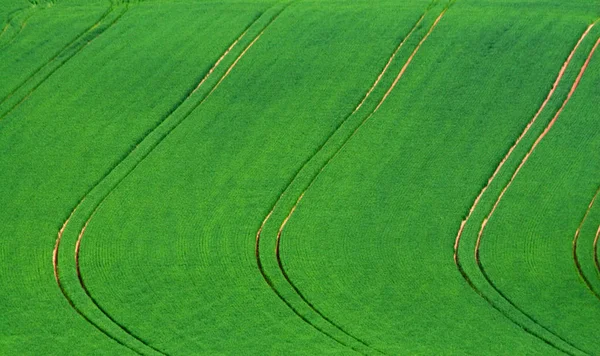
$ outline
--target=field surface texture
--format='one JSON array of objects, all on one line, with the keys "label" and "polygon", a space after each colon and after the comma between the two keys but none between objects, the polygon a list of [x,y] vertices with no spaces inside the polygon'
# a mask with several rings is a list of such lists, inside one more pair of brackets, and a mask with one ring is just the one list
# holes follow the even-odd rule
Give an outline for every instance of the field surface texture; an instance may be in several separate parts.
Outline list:
[{"label": "field surface texture", "polygon": [[600,355],[600,41],[600,2],[596,0],[353,0],[1,0],[0,5],[0,303],[0,355]]}]

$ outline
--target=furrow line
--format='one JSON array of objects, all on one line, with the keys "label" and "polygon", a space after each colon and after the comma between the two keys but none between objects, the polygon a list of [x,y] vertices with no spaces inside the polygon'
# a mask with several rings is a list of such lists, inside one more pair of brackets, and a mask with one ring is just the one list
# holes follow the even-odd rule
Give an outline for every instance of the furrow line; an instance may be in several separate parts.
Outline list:
[{"label": "furrow line", "polygon": [[[21,32],[22,32],[30,18],[35,14],[35,7],[31,7],[33,8],[28,8],[33,12],[27,16],[23,19],[23,21],[19,26],[17,33],[16,33],[9,38],[6,43],[2,44],[0,44],[0,49],[3,50],[11,45]],[[9,23],[7,23],[0,34],[0,38],[3,36],[10,26],[9,27]],[[28,10],[29,9],[24,9],[23,11]]]},{"label": "furrow line", "polygon": [[380,73],[375,81],[365,95],[361,101],[352,112],[350,116],[358,111],[362,106],[367,99],[371,94],[382,78],[395,58],[397,54],[421,23],[429,11],[429,9],[427,9],[413,26],[409,32],[399,44],[391,55],[383,69]]},{"label": "furrow line", "polygon": [[256,241],[255,256],[258,270],[269,287],[288,308],[303,321],[319,332],[341,345],[345,347],[349,348],[358,353],[365,355],[365,353],[355,347],[344,342],[309,320],[306,316],[305,316],[285,298],[277,288],[270,277],[267,274],[262,263],[260,256],[259,242],[261,235],[263,229],[273,212],[272,210],[264,219],[256,234]]},{"label": "furrow line", "polygon": [[479,253],[482,236],[487,223],[492,216],[507,190],[512,184],[515,178],[543,138],[544,138],[553,126],[576,90],[586,69],[595,51],[600,43],[600,37],[594,45],[580,70],[578,75],[569,92],[566,98],[548,125],[536,140],[519,165],[509,181],[500,194],[493,206],[488,216],[483,221],[479,232],[475,250],[475,257],[478,262],[479,260]]}]

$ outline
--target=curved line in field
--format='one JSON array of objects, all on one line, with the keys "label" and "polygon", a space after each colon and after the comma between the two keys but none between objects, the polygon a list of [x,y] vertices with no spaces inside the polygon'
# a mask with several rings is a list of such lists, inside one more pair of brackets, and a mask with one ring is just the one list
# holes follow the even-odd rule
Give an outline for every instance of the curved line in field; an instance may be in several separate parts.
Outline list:
[{"label": "curved line in field", "polygon": [[[0,44],[0,50],[4,50],[12,44],[25,27],[30,18],[35,14],[36,7],[32,7],[28,8],[25,8],[21,10],[24,12],[31,9],[32,13],[25,17],[23,21],[18,27],[19,27],[17,33],[16,33],[9,38],[6,43],[2,44]],[[13,17],[9,22],[5,25],[0,34],[0,40],[6,32],[11,26],[10,25],[10,21],[11,21],[15,18]]]},{"label": "curved line in field", "polygon": [[365,95],[361,101],[352,112],[348,117],[355,113],[359,110],[370,95],[377,86],[382,78],[397,55],[397,54],[421,23],[429,11],[428,8],[420,17],[417,21],[413,26],[409,32],[403,39],[396,48],[388,60],[382,71],[380,73],[375,81]]},{"label": "curved line in field", "polygon": [[[67,56],[57,67],[53,69],[47,74],[30,90],[25,95],[25,96],[4,113],[0,116],[0,120],[2,120],[17,108],[21,104],[50,77],[59,69],[88,45],[93,41],[102,35],[105,31],[109,29],[128,11],[129,7],[127,6],[124,11],[120,14],[105,28],[95,36],[83,44],[70,55]],[[51,64],[75,43],[100,25],[100,24],[115,8],[111,6],[94,24],[85,30],[73,40],[66,45],[44,64],[39,67],[4,98],[0,102],[0,106],[6,102],[10,98],[20,89],[26,85],[31,79],[45,68]]]},{"label": "curved line in field", "polygon": [[10,12],[7,16],[6,18],[6,22],[3,27],[2,31],[0,34],[0,38],[1,40],[2,36],[5,32],[10,26],[13,18],[16,17],[19,12],[23,12],[27,10],[30,7],[22,7],[24,8],[19,8]]},{"label": "curved line in field", "polygon": [[593,257],[595,266],[599,277],[600,277],[600,263],[598,255],[598,241],[600,237],[600,227],[599,225],[593,242]]},{"label": "curved line in field", "polygon": [[85,198],[83,198],[64,223],[58,233],[52,257],[54,276],[60,291],[72,309],[86,321],[104,335],[124,347],[139,355],[143,355],[141,353],[127,345],[117,338],[113,336],[90,318],[77,307],[66,291],[60,279],[59,274],[58,262],[59,256],[59,248],[63,233],[70,220],[73,216],[76,210],[83,202]]},{"label": "curved line in field", "polygon": [[553,95],[561,80],[576,51],[582,42],[594,26],[594,24],[588,26],[570,53],[568,57],[561,67],[560,71],[544,101],[531,120],[526,126],[517,139],[495,169],[493,173],[474,201],[470,208],[467,216],[461,223],[459,230],[455,239],[454,250],[454,258],[456,264],[459,258],[458,253],[463,230],[477,206],[484,193],[485,193],[494,180],[505,163],[510,157],[515,149],[536,121]]},{"label": "curved line in field", "polygon": [[[491,306],[512,322],[520,327],[526,332],[553,347],[569,354],[572,354],[565,350],[513,318],[506,312],[499,307],[492,299],[484,294],[473,282],[464,269],[460,261],[459,250],[461,240],[464,229],[483,196],[515,149],[534,124],[550,100],[561,81],[567,68],[580,45],[590,32],[597,22],[594,22],[586,28],[560,69],[558,74],[549,92],[539,108],[533,117],[495,169],[493,173],[475,199],[466,217],[461,222],[455,241],[453,251],[453,259],[458,271],[469,286]],[[533,318],[518,307],[493,285],[492,286],[501,296],[526,317],[542,328],[570,346],[582,352],[579,348],[552,331],[540,324]],[[479,235],[476,250],[477,252],[480,242]],[[476,256],[476,260],[479,267],[479,260]]]},{"label": "curved line in field", "polygon": [[[580,231],[584,224],[594,204],[597,197],[600,192],[600,187],[599,187],[593,197],[589,204],[585,213],[575,233],[572,244],[572,250],[573,258],[577,272],[579,276],[586,286],[589,291],[600,301],[600,294],[595,290],[590,281],[586,276],[582,268],[577,254],[578,240],[580,235]],[[596,247],[596,241],[599,235],[595,235],[594,248]],[[595,252],[594,253],[595,257],[596,257]],[[596,263],[596,258],[594,260]]]},{"label": "curved line in field", "polygon": [[[97,204],[87,220],[79,234],[75,247],[74,255],[76,267],[76,272],[80,286],[89,299],[106,317],[123,331],[146,346],[159,353],[165,355],[165,353],[153,347],[135,335],[128,329],[107,313],[93,297],[84,282],[80,268],[79,255],[81,244],[87,226],[100,207],[115,189],[163,140],[215,91],[239,61],[283,11],[288,6],[285,6],[278,14],[271,19],[260,33],[244,49],[208,93],[184,115],[182,119],[155,142],[151,144],[149,150],[144,154],[138,160],[122,177],[118,178],[115,184],[109,191]],[[59,272],[59,249],[64,230],[74,215],[90,193],[106,180],[116,168],[129,158],[131,159],[139,146],[138,144],[100,180],[86,193],[70,214],[59,231],[53,252],[52,260],[55,279],[63,295],[73,309],[105,335],[139,354],[139,352],[126,345],[101,328],[87,316],[82,310],[77,307],[62,285]],[[204,76],[199,83],[176,107],[171,109],[163,119],[141,140],[140,145],[151,134],[157,130],[161,124],[165,121],[205,83],[208,78],[227,55],[247,33],[252,26],[262,17],[258,16],[228,48],[214,64]]]},{"label": "curved line in field", "polygon": [[[488,215],[483,221],[480,228],[474,252],[475,261],[482,275],[488,283],[498,294],[515,308],[545,330],[560,338],[563,341],[567,342],[557,334],[541,324],[532,316],[527,313],[521,308],[516,305],[512,300],[497,287],[487,273],[480,259],[480,248],[485,228],[489,220],[492,216],[508,188],[512,185],[513,181],[536,148],[541,141],[551,129],[555,123],[577,88],[586,69],[596,49],[600,43],[600,37],[594,45],[580,70],[578,75],[567,96],[560,107],[542,133],[538,137],[515,171],[495,202],[492,209]],[[574,345],[567,341],[569,345],[574,346]],[[578,350],[583,351],[576,347]]]},{"label": "curved line in field", "polygon": [[[422,45],[432,32],[447,10],[447,6],[439,15],[431,26],[426,34],[420,41],[407,60],[396,77],[394,81],[381,99],[376,107],[355,129],[350,136],[345,139],[342,144],[320,169],[301,194],[280,227],[277,234],[275,254],[280,272],[286,281],[309,308],[330,324],[343,333],[361,344],[378,352],[383,354],[383,351],[377,349],[361,339],[351,334],[324,314],[312,304],[292,281],[283,266],[280,253],[281,234],[285,226],[306,192],[312,185],[320,174],[357,132],[363,125],[382,105],[405,72],[407,68]],[[360,108],[384,75],[393,59],[406,41],[422,21],[429,9],[427,9],[396,49],[373,85],[355,109],[341,123],[312,156],[307,159],[274,203],[271,210],[263,221],[256,235],[255,250],[255,255],[258,268],[264,280],[285,304],[297,315],[312,326],[326,335],[343,345],[358,351],[353,347],[342,342],[309,321],[296,310],[283,296],[275,286],[271,279],[267,274],[263,267],[260,255],[260,243],[261,233],[265,225],[274,211],[277,205],[282,199],[286,191],[296,180],[305,166],[321,151],[325,145],[348,119]]]}]

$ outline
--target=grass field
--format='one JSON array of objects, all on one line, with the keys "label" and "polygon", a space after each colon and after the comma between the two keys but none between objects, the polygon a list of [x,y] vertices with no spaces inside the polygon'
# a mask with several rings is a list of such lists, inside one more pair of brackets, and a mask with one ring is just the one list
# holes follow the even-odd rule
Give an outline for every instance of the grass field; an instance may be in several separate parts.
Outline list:
[{"label": "grass field", "polygon": [[373,354],[398,355],[600,355],[600,246],[600,6],[596,0],[452,0],[311,1],[236,0],[42,1],[10,0],[0,3],[0,201],[0,257],[4,272],[0,278],[0,355],[130,354],[153,355]]}]

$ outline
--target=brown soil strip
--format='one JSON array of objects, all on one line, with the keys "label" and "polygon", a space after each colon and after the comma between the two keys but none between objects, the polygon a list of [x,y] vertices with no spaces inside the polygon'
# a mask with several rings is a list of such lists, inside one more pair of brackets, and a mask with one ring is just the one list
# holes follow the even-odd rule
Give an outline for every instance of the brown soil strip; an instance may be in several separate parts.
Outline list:
[{"label": "brown soil strip", "polygon": [[1,32],[0,33],[0,38],[2,38],[2,37],[8,28],[9,26],[8,22],[3,28]]},{"label": "brown soil strip", "polygon": [[228,48],[214,64],[194,89],[185,99],[186,100],[190,98],[205,82],[211,75],[221,62],[230,52],[247,33],[249,31],[250,27],[248,27]]},{"label": "brown soil strip", "polygon": [[132,348],[110,334],[87,316],[77,307],[62,285],[59,275],[58,261],[59,255],[59,247],[65,229],[78,207],[82,204],[85,199],[84,197],[72,212],[62,226],[58,233],[57,240],[56,240],[52,258],[54,275],[59,289],[66,300],[73,310],[96,329],[107,337],[124,347],[139,355],[143,355],[136,350]]},{"label": "brown soil strip", "polygon": [[[600,187],[599,187],[593,197],[589,204],[587,209],[575,233],[572,244],[572,250],[573,258],[577,272],[579,276],[586,286],[589,291],[600,301],[600,295],[595,290],[590,281],[584,273],[582,268],[577,254],[578,240],[580,235],[580,231],[586,220],[592,208],[597,197],[600,192]],[[594,247],[598,236],[596,235],[594,243]],[[594,259],[596,262],[596,255],[594,250]]]},{"label": "brown soil strip", "polygon": [[[169,133],[189,116],[193,110],[203,103],[216,89],[229,74],[233,68],[258,39],[280,14],[287,6],[268,22],[264,28],[244,50],[228,68],[226,72],[208,94],[185,115],[178,124],[174,127],[164,136],[127,172],[117,182],[96,206],[80,232],[75,247],[74,255],[76,266],[76,271],[80,286],[90,300],[103,314],[123,331],[146,346],[159,353],[165,355],[165,353],[156,349],[136,336],[128,329],[123,325],[118,322],[104,310],[91,294],[84,282],[80,268],[79,259],[81,244],[84,234],[89,223],[102,204],[115,189],[137,166]],[[63,288],[60,278],[58,265],[59,259],[59,249],[63,233],[66,227],[75,213],[91,191],[98,187],[114,170],[119,165],[125,160],[130,157],[139,145],[135,145],[137,146],[118,164],[86,194],[74,209],[59,231],[53,254],[53,262],[54,274],[58,285],[62,293],[72,307],[79,314],[104,334],[125,347],[131,348],[115,338],[84,314],[85,313],[75,305],[73,301]],[[247,33],[248,29],[258,21],[260,16],[251,23],[242,35]],[[216,66],[223,59],[223,55],[208,73],[213,73]],[[163,121],[170,117],[175,110],[172,110]],[[146,138],[158,128],[157,125],[145,138]],[[205,83],[207,75],[201,80],[200,84]],[[229,53],[233,46],[230,46],[225,53]],[[240,36],[233,44],[237,44],[242,36]],[[196,91],[200,85],[193,90]],[[189,95],[185,98],[187,99],[192,95]],[[179,105],[183,105],[183,101]]]},{"label": "brown soil strip", "polygon": [[[26,26],[29,20],[35,13],[35,8],[29,8],[33,12],[32,13],[28,15],[18,27],[18,28],[17,32],[10,37],[6,43],[2,44],[0,44],[0,48],[1,50],[5,50],[18,36],[23,30]],[[6,31],[10,26],[10,22],[8,22],[4,27],[1,33],[0,34],[0,38],[4,35]],[[23,13],[24,12],[29,9],[23,9]]]},{"label": "brown soil strip", "polygon": [[[358,131],[366,121],[370,119],[373,115],[382,105],[405,72],[408,66],[422,45],[432,32],[446,12],[448,8],[445,8],[439,15],[431,26],[426,34],[420,41],[407,60],[392,84],[373,111],[369,114],[326,162],[312,179],[309,184],[303,191],[280,226],[277,236],[275,253],[279,270],[286,281],[304,302],[308,306],[323,319],[340,331],[366,347],[383,354],[384,352],[375,348],[368,343],[352,335],[346,331],[339,325],[325,315],[310,302],[293,282],[284,268],[280,252],[280,246],[282,233],[285,226],[299,204],[307,190],[310,189],[317,178],[350,140]],[[341,124],[327,139],[320,147],[304,164],[298,171],[287,187],[279,197],[268,214],[263,221],[256,235],[255,252],[258,267],[263,277],[267,283],[280,298],[299,316],[304,320],[306,320],[281,294],[276,288],[273,283],[264,270],[260,255],[260,239],[263,228],[279,203],[285,194],[286,190],[292,185],[308,162],[309,162],[321,151],[324,146],[341,126]],[[409,37],[415,30],[421,22],[428,10],[421,17],[397,48],[372,87],[370,88],[365,97],[346,119],[346,120],[359,109],[378,83],[383,75],[387,70],[393,58]],[[310,324],[324,333],[326,332],[321,330],[315,325]],[[333,339],[346,346],[351,347],[343,343],[338,340]]]}]

